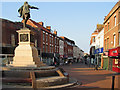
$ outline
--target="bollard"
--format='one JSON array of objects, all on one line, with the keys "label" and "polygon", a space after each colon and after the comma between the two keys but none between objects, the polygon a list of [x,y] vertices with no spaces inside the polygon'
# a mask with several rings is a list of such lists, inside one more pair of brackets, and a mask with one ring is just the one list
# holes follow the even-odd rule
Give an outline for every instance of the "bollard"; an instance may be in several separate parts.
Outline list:
[{"label": "bollard", "polygon": [[112,90],[114,90],[114,86],[115,82],[114,84],[115,78],[115,76],[112,76]]}]

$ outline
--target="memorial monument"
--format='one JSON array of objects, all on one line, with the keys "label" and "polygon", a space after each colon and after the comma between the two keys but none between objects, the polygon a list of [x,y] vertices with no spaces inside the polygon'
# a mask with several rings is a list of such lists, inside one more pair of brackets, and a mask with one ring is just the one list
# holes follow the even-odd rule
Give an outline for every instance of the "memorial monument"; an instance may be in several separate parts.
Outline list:
[{"label": "memorial monument", "polygon": [[46,65],[41,62],[39,57],[38,56],[38,52],[36,48],[34,46],[34,35],[35,33],[27,28],[26,25],[27,21],[30,17],[30,8],[33,9],[38,9],[37,7],[31,6],[27,3],[29,2],[24,2],[24,5],[19,8],[18,12],[20,13],[20,17],[23,18],[24,22],[23,24],[23,28],[22,29],[17,31],[19,39],[19,44],[16,48],[15,51],[15,55],[13,59],[13,64],[11,64],[12,66],[23,67],[38,67]]}]

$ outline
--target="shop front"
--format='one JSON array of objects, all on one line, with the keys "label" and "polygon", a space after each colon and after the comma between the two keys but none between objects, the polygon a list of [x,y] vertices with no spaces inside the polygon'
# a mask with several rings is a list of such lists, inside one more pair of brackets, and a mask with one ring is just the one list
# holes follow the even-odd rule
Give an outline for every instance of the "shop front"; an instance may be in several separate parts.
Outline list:
[{"label": "shop front", "polygon": [[[114,71],[120,73],[120,47],[116,47],[118,48],[110,49],[108,55],[109,57],[112,61],[112,71]],[[110,63],[109,66],[110,68]]]},{"label": "shop front", "polygon": [[101,48],[97,48],[95,51],[95,64],[96,64],[100,67],[101,67],[101,63],[103,52],[103,47]]},{"label": "shop front", "polygon": [[108,62],[109,60],[108,55],[108,51],[104,51],[103,54],[103,60],[101,64],[103,65],[101,65],[103,69],[108,70]]}]

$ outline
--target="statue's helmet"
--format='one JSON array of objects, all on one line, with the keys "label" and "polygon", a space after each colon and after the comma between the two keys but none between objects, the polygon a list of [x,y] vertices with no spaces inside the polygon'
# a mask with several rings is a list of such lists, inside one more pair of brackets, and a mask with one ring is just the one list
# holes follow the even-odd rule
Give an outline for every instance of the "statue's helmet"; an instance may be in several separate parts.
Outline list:
[{"label": "statue's helmet", "polygon": [[26,2],[25,0],[24,4],[28,4],[27,0]]}]

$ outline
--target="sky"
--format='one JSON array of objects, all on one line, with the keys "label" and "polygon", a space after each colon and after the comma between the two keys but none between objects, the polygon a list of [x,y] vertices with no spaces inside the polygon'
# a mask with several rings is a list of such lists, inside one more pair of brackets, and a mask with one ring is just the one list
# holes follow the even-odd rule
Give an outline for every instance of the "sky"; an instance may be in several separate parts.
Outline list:
[{"label": "sky", "polygon": [[[28,2],[31,6],[35,6],[39,8],[39,10],[37,10],[31,9],[31,19],[37,22],[44,22],[44,26],[51,26],[52,30],[57,30],[58,36],[64,36],[72,40],[74,40],[76,45],[80,48],[86,53],[89,53],[90,47],[90,39],[91,35],[94,31],[96,29],[96,25],[99,24],[103,24],[104,18],[106,16],[116,3],[116,1],[114,0],[108,0],[107,2],[96,0],[85,0],[80,1],[74,0],[76,1],[70,0],[69,0],[61,2],[62,0],[58,2],[52,1],[40,1],[33,0]],[[10,20],[14,22],[16,21],[18,22],[22,20],[22,18],[18,18],[19,14],[17,11],[23,4],[24,2],[21,0],[5,0],[7,1],[2,0],[0,3],[1,10],[0,11],[0,18],[2,18]]]}]

